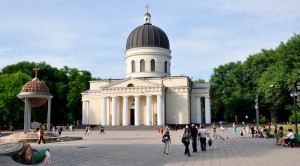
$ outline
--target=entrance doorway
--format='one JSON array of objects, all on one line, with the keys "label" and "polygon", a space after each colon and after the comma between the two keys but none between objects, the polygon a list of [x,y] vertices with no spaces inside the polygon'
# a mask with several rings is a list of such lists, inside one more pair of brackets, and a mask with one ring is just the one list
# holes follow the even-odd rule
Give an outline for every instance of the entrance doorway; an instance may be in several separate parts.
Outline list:
[{"label": "entrance doorway", "polygon": [[134,109],[130,109],[130,125],[134,125],[134,120],[135,122],[134,115]]}]

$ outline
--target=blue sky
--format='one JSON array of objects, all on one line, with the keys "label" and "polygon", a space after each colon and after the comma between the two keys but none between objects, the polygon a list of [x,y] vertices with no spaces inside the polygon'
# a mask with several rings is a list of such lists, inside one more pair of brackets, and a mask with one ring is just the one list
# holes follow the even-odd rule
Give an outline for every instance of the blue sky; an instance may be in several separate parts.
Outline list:
[{"label": "blue sky", "polygon": [[281,41],[285,42],[296,33],[300,34],[300,14],[299,9],[300,1],[288,0],[281,1],[277,0],[225,0],[221,1],[213,0],[202,1],[196,0],[109,0],[105,1],[95,0],[0,0],[0,68],[22,61],[29,61],[40,62],[44,61],[54,67],[61,68],[65,66],[91,71],[93,77],[108,78],[125,78],[125,50],[127,37],[133,29],[143,24],[143,17],[146,11],[145,6],[148,2],[150,7],[149,12],[152,17],[152,24],[163,29],[169,38],[172,53],[171,66],[171,75],[176,76],[183,74],[198,79],[209,80],[214,68],[232,61],[244,61],[249,55],[257,53],[262,49],[276,48]]}]

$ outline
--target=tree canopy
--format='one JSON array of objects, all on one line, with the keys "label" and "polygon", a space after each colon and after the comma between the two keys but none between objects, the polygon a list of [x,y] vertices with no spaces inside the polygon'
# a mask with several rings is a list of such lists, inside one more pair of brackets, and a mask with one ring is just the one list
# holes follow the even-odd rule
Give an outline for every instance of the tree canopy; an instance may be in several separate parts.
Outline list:
[{"label": "tree canopy", "polygon": [[[245,62],[231,62],[220,66],[214,69],[214,72],[210,79],[211,87],[212,107],[215,117],[212,117],[217,120],[223,118],[229,121],[235,121],[235,117],[236,115],[239,122],[245,121],[252,122],[255,118],[255,97],[257,93],[259,95],[260,115],[267,117],[268,120],[279,121],[279,122],[288,121],[288,118],[292,113],[293,100],[290,96],[290,91],[295,83],[299,82],[300,56],[300,35],[296,34],[285,43],[281,42],[277,48],[268,50],[262,49],[259,53],[249,56]],[[270,85],[273,85],[274,91],[274,103],[276,115],[276,119],[271,119],[271,112],[273,109],[273,95],[270,90]],[[248,115],[248,119],[244,118]]]}]

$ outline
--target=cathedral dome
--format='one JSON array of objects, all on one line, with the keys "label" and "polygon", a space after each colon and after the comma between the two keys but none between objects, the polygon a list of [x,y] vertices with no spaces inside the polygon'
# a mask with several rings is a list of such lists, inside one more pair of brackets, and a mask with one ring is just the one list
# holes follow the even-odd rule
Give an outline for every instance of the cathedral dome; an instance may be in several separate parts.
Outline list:
[{"label": "cathedral dome", "polygon": [[151,15],[147,12],[144,17],[145,18],[144,22],[146,22],[144,24],[134,29],[127,38],[126,49],[127,50],[138,47],[158,47],[168,49],[170,49],[169,42],[169,40],[167,36],[164,31],[157,27],[151,24]]}]

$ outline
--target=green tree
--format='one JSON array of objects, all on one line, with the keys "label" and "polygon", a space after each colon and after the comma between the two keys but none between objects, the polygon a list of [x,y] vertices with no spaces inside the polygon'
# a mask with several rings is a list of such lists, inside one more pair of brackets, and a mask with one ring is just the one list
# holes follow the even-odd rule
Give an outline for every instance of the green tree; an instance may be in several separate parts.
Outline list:
[{"label": "green tree", "polygon": [[73,122],[74,123],[77,121],[75,120],[80,120],[82,115],[82,106],[81,97],[82,99],[81,93],[86,90],[89,89],[89,82],[91,79],[91,73],[87,71],[84,70],[80,71],[74,68],[72,69],[68,69],[68,73],[69,83],[68,82],[69,93],[67,94],[67,98],[68,102],[67,103],[67,107],[70,111],[67,115],[69,120]]},{"label": "green tree", "polygon": [[233,120],[233,116],[236,115],[240,118],[247,114],[251,120],[255,115],[254,107],[255,103],[254,100],[257,93],[259,96],[260,111],[261,115],[266,117],[266,119],[271,120],[270,113],[272,109],[272,94],[269,90],[270,85],[274,85],[275,108],[277,112],[278,121],[286,121],[291,114],[291,106],[293,101],[289,95],[292,88],[292,85],[299,81],[300,55],[300,35],[295,34],[294,36],[285,43],[281,42],[277,48],[268,50],[262,49],[261,52],[249,56],[245,62],[232,62],[218,67],[214,69],[214,72],[210,80],[211,86],[212,106],[214,114],[218,118],[225,118],[230,121]]},{"label": "green tree", "polygon": [[27,74],[20,72],[16,72],[18,73],[8,74],[1,74],[0,77],[0,121],[1,125],[8,124],[21,125],[24,120],[23,118],[24,116],[24,102],[18,98],[17,97],[17,96],[21,91],[23,85],[31,79]]}]

